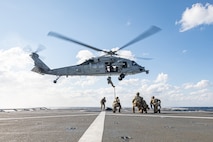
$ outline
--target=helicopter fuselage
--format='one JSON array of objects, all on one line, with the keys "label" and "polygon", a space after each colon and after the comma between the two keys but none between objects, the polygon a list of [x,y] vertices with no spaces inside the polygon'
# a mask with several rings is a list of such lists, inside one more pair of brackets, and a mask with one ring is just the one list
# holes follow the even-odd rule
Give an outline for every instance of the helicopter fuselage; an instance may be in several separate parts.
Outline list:
[{"label": "helicopter fuselage", "polygon": [[80,64],[72,66],[63,67],[61,68],[51,69],[41,61],[38,54],[34,53],[30,55],[34,61],[35,65],[35,67],[31,70],[38,73],[43,74],[55,75],[59,77],[64,76],[105,76],[120,75],[118,80],[122,80],[126,75],[135,74],[139,73],[144,72],[148,73],[148,70],[145,70],[145,68],[139,65],[134,61],[124,58],[112,56],[104,56],[91,58],[87,60]]},{"label": "helicopter fuselage", "polygon": [[54,32],[49,32],[48,35],[51,36],[70,42],[86,47],[93,50],[105,53],[105,54],[106,55],[97,57],[91,58],[82,63],[78,65],[71,66],[54,69],[50,69],[43,61],[39,59],[39,55],[36,53],[40,50],[35,51],[37,52],[32,52],[31,57],[34,61],[35,67],[31,70],[33,71],[42,74],[46,74],[59,76],[54,81],[55,84],[61,76],[108,76],[107,80],[114,88],[114,86],[111,80],[111,75],[119,75],[118,79],[121,80],[127,75],[141,73],[145,71],[147,75],[150,72],[147,70],[145,70],[145,68],[139,65],[134,61],[130,60],[126,58],[117,57],[117,52],[125,48],[158,32],[161,30],[160,28],[155,26],[151,26],[150,28],[139,35],[135,38],[131,40],[116,50],[111,50],[109,51],[100,49],[82,42],[65,36]]},{"label": "helicopter fuselage", "polygon": [[107,76],[124,74],[126,75],[131,74],[135,74],[143,72],[146,72],[145,68],[139,65],[134,61],[128,59],[117,57],[104,57],[106,56],[102,57],[92,58],[78,65],[71,66],[65,67],[50,70],[45,74],[50,74],[60,76],[67,76],[84,75],[88,76],[87,75],[91,76],[95,75],[95,76],[99,75],[100,76]]}]

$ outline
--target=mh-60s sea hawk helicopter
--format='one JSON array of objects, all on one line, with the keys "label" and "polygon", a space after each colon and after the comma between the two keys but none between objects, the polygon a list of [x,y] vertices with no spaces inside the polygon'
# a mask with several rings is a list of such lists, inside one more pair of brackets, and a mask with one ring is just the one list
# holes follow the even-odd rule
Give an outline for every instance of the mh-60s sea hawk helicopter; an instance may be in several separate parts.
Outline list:
[{"label": "mh-60s sea hawk helicopter", "polygon": [[115,51],[110,50],[110,51],[103,50],[89,45],[73,39],[69,38],[57,33],[53,32],[49,32],[48,35],[51,36],[59,38],[67,41],[75,43],[94,50],[103,52],[106,54],[98,57],[94,57],[87,60],[82,63],[77,65],[59,68],[54,69],[50,69],[39,57],[39,56],[36,52],[32,52],[30,55],[34,62],[35,67],[31,70],[35,72],[42,74],[56,75],[58,77],[52,82],[57,83],[57,81],[60,77],[64,76],[68,77],[69,76],[108,76],[107,81],[108,79],[108,83],[112,84],[111,80],[111,76],[114,75],[119,75],[118,80],[121,80],[120,81],[127,75],[135,74],[145,72],[147,75],[149,72],[149,70],[147,70],[143,67],[137,64],[135,61],[125,58],[118,57],[117,54],[118,51],[127,47],[139,41],[156,33],[161,30],[160,28],[155,26],[151,26],[148,30],[144,32],[126,44],[119,48]]}]

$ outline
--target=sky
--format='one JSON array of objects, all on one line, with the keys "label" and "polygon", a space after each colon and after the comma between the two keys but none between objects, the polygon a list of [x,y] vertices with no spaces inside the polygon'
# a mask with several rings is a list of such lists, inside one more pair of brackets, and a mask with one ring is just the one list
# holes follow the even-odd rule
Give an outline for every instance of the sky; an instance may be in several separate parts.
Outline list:
[{"label": "sky", "polygon": [[[0,108],[48,107],[99,107],[101,98],[106,97],[106,106],[111,107],[115,95],[119,97],[123,107],[131,107],[132,100],[137,92],[149,103],[151,96],[161,99],[162,107],[205,106],[213,107],[213,78],[212,74],[213,70],[212,66],[213,58],[213,39],[213,2],[202,0],[182,0],[176,1],[164,0],[160,1],[150,0],[110,0],[106,1],[94,0],[22,0],[18,1],[12,0],[0,0],[0,7],[0,84]],[[103,54],[70,42],[64,41],[53,37],[47,36],[48,32],[53,31],[83,42],[98,48],[106,50],[114,49],[122,46],[137,36],[151,27],[153,25],[160,27],[161,31],[120,51],[120,54],[125,55],[136,61],[136,62],[150,71],[148,75],[144,73],[126,76],[122,81],[118,81],[117,76],[111,77],[116,89],[107,83],[107,76],[81,76],[63,77],[58,80],[57,84],[53,83],[57,76],[43,75],[37,74],[31,71],[34,65],[33,61],[28,55],[35,50],[41,45],[45,47],[44,51],[39,52],[41,59],[52,69],[66,66],[75,65],[90,57],[99,56]],[[135,57],[153,58],[151,60],[142,60]]]}]

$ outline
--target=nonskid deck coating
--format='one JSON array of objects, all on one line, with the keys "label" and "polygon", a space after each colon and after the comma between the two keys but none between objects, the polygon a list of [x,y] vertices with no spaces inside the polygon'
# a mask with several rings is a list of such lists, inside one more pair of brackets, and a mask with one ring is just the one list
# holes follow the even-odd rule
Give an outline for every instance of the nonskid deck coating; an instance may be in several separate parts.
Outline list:
[{"label": "nonskid deck coating", "polygon": [[[121,114],[117,113],[114,114],[110,111],[106,111],[105,116],[103,132],[102,139],[103,142],[139,142],[143,141],[147,142],[154,141],[163,142],[168,141],[183,142],[185,141],[190,142],[197,142],[201,141],[206,142],[212,141],[213,137],[213,113],[209,112],[182,112],[166,111],[159,114],[154,114],[150,111],[146,114],[135,113],[135,114],[128,110],[122,110]],[[70,110],[67,109],[63,110],[47,110],[31,111],[9,112],[0,112],[0,141],[9,142],[15,141],[16,142],[78,142],[94,121],[100,113],[99,111],[85,110]],[[95,138],[97,135],[94,135]]]}]

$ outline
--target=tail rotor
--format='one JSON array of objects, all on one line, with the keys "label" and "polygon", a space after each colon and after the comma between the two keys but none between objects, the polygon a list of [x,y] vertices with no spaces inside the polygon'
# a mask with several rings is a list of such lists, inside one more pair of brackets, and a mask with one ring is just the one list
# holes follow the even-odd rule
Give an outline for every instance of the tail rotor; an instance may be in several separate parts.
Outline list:
[{"label": "tail rotor", "polygon": [[35,49],[37,50],[33,50],[33,48],[29,45],[28,45],[22,49],[26,52],[31,54],[30,55],[34,53],[37,54],[42,51],[46,49],[46,47],[44,45],[40,44],[39,44],[37,48]]}]

